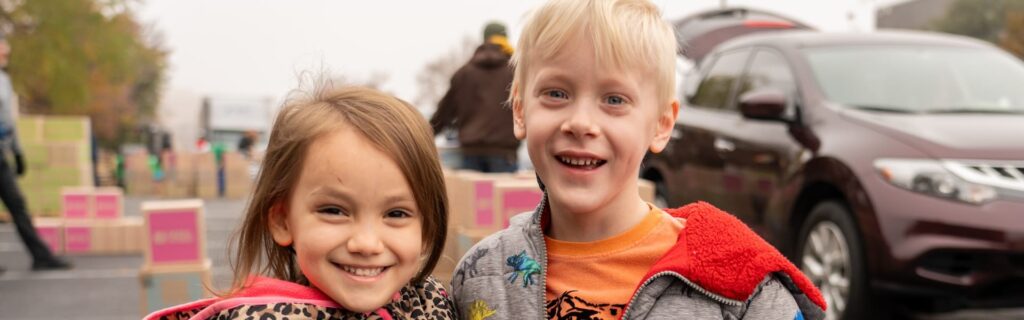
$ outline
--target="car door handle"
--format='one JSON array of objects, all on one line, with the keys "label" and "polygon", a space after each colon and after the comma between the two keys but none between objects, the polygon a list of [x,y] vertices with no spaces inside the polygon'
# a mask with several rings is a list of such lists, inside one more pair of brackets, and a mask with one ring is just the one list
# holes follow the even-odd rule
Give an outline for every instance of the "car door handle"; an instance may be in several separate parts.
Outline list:
[{"label": "car door handle", "polygon": [[735,144],[728,140],[721,138],[716,138],[714,142],[714,146],[717,151],[721,153],[727,153],[735,151]]}]

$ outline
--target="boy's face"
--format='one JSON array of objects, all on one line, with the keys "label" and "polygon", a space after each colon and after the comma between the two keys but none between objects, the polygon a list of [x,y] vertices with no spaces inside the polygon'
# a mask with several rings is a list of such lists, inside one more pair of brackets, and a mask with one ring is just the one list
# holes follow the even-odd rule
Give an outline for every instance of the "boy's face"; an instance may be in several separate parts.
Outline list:
[{"label": "boy's face", "polygon": [[318,138],[309,147],[302,170],[285,212],[272,213],[271,231],[276,244],[293,247],[300,270],[312,284],[346,309],[357,312],[370,312],[390,302],[393,296],[414,277],[421,267],[423,215],[418,211],[413,192],[397,164],[360,134],[348,127]]},{"label": "boy's face", "polygon": [[678,108],[677,101],[665,102],[658,98],[654,72],[646,66],[632,66],[624,70],[596,63],[592,41],[586,36],[577,36],[562,49],[560,54],[551,59],[530,62],[522,90],[522,99],[513,105],[515,134],[517,138],[526,140],[530,157],[539,175],[547,187],[553,206],[574,213],[590,213],[612,205],[615,201],[635,201],[637,196],[626,191],[635,190],[640,163],[647,151],[660,152],[668,142]]}]

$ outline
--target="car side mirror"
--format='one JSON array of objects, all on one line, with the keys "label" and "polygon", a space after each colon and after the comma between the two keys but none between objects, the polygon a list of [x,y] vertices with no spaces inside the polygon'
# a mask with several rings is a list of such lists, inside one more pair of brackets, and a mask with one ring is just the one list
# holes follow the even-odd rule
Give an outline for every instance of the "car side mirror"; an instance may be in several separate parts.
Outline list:
[{"label": "car side mirror", "polygon": [[785,94],[779,90],[773,89],[760,89],[743,94],[740,98],[739,107],[742,115],[746,118],[760,120],[769,120],[784,121],[783,116],[787,103]]}]

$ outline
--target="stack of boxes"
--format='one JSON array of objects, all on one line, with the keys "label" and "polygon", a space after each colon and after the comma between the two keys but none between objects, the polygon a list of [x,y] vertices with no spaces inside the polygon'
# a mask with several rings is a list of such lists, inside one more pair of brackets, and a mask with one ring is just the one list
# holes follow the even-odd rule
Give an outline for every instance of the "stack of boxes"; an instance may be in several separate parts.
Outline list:
[{"label": "stack of boxes", "polygon": [[34,224],[40,237],[46,242],[55,253],[72,254],[133,254],[141,252],[142,220],[137,218],[123,216],[123,192],[117,187],[90,188],[86,186],[77,188],[66,188],[61,191],[62,217],[58,218],[39,217],[34,220]]},{"label": "stack of boxes", "polygon": [[[445,180],[449,204],[449,227],[444,255],[432,274],[443,281],[449,281],[456,263],[472,246],[487,236],[508,227],[510,219],[514,216],[525,212],[532,213],[543,197],[534,172],[523,172],[515,174],[490,174],[468,171],[445,171]],[[639,192],[642,199],[649,202],[654,201],[654,183],[641,179],[639,183]]]},{"label": "stack of boxes", "polygon": [[202,200],[196,199],[160,201],[143,202],[142,209],[145,221],[144,264],[140,270],[141,294],[141,312],[147,314],[168,307],[193,301],[210,296],[211,276],[211,261],[206,257],[205,222]]},{"label": "stack of boxes", "polygon": [[241,153],[233,152],[223,154],[223,159],[225,183],[224,197],[232,199],[240,199],[246,197],[252,187],[252,177],[250,173],[250,161],[244,157]]},{"label": "stack of boxes", "polygon": [[193,157],[195,172],[195,185],[196,197],[206,199],[215,198],[219,197],[217,161],[215,155],[209,152],[194,154]]},{"label": "stack of boxes", "polygon": [[[27,206],[34,217],[60,217],[60,192],[63,187],[93,185],[91,160],[90,123],[88,117],[56,116],[22,116],[17,119],[18,136],[22,149],[26,166],[26,174],[18,182],[23,191]],[[0,212],[0,220],[8,220],[10,216],[5,212]],[[11,156],[8,152],[5,156]],[[0,211],[6,208],[0,207]]]},{"label": "stack of boxes", "polygon": [[154,174],[151,162],[156,160],[144,152],[125,155],[125,185],[131,195],[156,196],[175,199],[196,197],[205,199],[222,197],[221,185],[223,185],[223,196],[232,199],[241,199],[247,197],[252,187],[251,162],[236,152],[227,152],[222,155],[223,170],[219,169],[215,154],[208,152],[199,153],[167,152],[161,155],[160,162],[162,174]]},{"label": "stack of boxes", "polygon": [[128,193],[134,195],[155,195],[157,191],[153,175],[150,168],[150,159],[149,154],[144,151],[129,153],[124,155],[124,177],[123,182]]},{"label": "stack of boxes", "polygon": [[166,152],[161,157],[164,170],[164,179],[158,182],[161,190],[160,196],[167,198],[189,198],[195,196],[196,180],[196,175],[194,158],[195,154],[191,153],[177,152]]},{"label": "stack of boxes", "polygon": [[117,188],[67,188],[60,193],[61,217],[36,217],[33,223],[40,238],[50,246],[50,250],[59,254],[129,254],[141,252],[142,222],[138,217],[124,217],[123,193]]}]

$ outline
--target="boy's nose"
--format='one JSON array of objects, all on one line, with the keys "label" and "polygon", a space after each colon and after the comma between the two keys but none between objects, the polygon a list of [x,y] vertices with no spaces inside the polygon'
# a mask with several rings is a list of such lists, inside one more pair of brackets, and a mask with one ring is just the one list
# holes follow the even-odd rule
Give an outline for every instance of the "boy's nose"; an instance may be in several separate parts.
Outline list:
[{"label": "boy's nose", "polygon": [[378,254],[384,251],[383,250],[384,246],[380,236],[379,236],[375,227],[361,226],[353,229],[354,234],[349,239],[346,244],[346,249],[350,252],[355,254],[370,255]]},{"label": "boy's nose", "polygon": [[565,133],[574,135],[578,138],[582,138],[588,136],[596,136],[599,131],[590,112],[594,112],[590,106],[580,103],[571,107],[569,111],[571,113],[566,121],[562,122],[561,131]]}]

